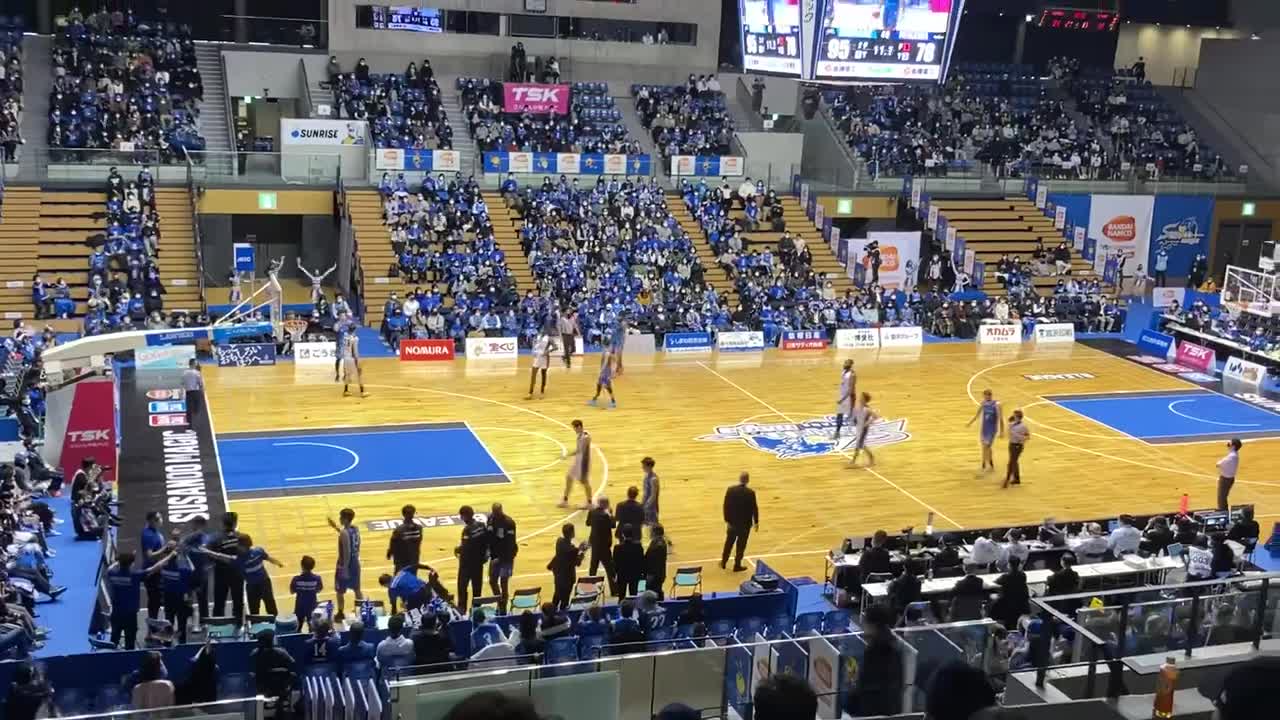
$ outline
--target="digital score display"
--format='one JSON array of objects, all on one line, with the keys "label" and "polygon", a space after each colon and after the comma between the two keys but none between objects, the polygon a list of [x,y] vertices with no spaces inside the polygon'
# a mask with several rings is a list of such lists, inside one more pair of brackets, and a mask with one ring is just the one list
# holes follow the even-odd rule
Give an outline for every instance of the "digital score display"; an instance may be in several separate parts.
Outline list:
[{"label": "digital score display", "polygon": [[1118,29],[1119,19],[1118,13],[1109,11],[1087,10],[1068,8],[1047,8],[1042,11],[1037,26],[1043,28],[1090,32],[1113,32]]},{"label": "digital score display", "polygon": [[801,25],[799,0],[741,0],[740,6],[742,31],[743,65],[746,72],[762,72],[799,77],[802,72],[801,47]]},{"label": "digital score display", "polygon": [[887,81],[937,81],[941,80],[947,47],[946,40],[962,0],[826,0],[821,26],[815,74],[816,79]]}]

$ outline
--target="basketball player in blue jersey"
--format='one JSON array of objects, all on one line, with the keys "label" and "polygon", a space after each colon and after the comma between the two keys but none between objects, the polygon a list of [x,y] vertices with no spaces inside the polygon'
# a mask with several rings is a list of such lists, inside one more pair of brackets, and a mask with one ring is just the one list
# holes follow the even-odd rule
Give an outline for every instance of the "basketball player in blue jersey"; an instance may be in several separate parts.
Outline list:
[{"label": "basketball player in blue jersey", "polygon": [[361,589],[360,540],[359,530],[353,524],[355,513],[351,508],[345,508],[340,511],[340,525],[329,518],[327,523],[339,534],[338,557],[335,575],[336,609],[336,619],[343,617],[345,604],[345,593],[349,590],[353,592],[357,603],[364,599]]},{"label": "basketball player in blue jersey", "polygon": [[848,359],[844,361],[837,401],[836,423],[833,440],[838,441],[840,437],[840,432],[846,418],[851,418],[854,407],[854,402],[856,386],[856,374],[853,368],[853,360]]},{"label": "basketball player in blue jersey", "polygon": [[627,321],[620,317],[610,336],[609,354],[613,358],[614,366],[614,373],[619,376],[623,373],[623,351],[625,344],[627,333]]},{"label": "basketball player in blue jersey", "polygon": [[609,408],[616,408],[617,406],[612,385],[613,367],[612,353],[606,350],[603,355],[601,368],[598,378],[594,397],[588,403],[588,405],[597,406],[602,389],[607,390],[610,397]]},{"label": "basketball player in blue jersey", "polygon": [[970,426],[981,417],[980,440],[982,448],[982,464],[979,475],[983,472],[993,472],[995,468],[993,458],[992,446],[996,436],[1003,437],[1004,433],[1004,423],[999,403],[993,399],[993,393],[989,388],[983,391],[983,400],[980,404],[973,418],[967,423],[966,427]]}]

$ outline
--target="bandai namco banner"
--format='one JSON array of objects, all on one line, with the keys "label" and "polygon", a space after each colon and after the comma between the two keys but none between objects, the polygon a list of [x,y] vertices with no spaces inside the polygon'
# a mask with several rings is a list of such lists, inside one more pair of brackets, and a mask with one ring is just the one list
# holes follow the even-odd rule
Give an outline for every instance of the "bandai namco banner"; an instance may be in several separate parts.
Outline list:
[{"label": "bandai namco banner", "polygon": [[1117,255],[1128,258],[1126,273],[1133,273],[1139,264],[1146,265],[1148,259],[1154,201],[1154,197],[1149,195],[1108,195],[1094,194],[1091,199],[1089,225],[1087,237],[1096,241],[1094,266],[1096,271],[1102,268],[1106,258]]}]

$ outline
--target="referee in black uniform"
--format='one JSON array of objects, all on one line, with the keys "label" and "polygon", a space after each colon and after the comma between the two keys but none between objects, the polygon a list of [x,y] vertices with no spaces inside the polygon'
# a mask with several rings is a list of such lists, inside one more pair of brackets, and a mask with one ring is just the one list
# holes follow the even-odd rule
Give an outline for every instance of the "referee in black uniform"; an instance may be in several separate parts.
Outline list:
[{"label": "referee in black uniform", "polygon": [[723,505],[723,517],[728,528],[720,565],[722,569],[726,567],[731,549],[736,546],[734,568],[734,572],[746,570],[742,563],[744,552],[752,529],[758,529],[759,515],[755,491],[748,487],[749,473],[743,471],[739,477],[739,484],[730,488],[726,492]]},{"label": "referee in black uniform", "polygon": [[420,564],[420,550],[422,539],[422,529],[415,521],[416,508],[411,503],[402,507],[402,523],[393,530],[386,556],[393,561],[393,569],[397,571],[403,568]]},{"label": "referee in black uniform", "polygon": [[1026,443],[1030,436],[1030,432],[1025,423],[1022,410],[1015,410],[1009,420],[1008,431],[1009,443],[1008,441],[1009,455],[1006,477],[1002,486],[1006,488],[1011,484],[1017,485],[1021,483],[1019,462]]}]

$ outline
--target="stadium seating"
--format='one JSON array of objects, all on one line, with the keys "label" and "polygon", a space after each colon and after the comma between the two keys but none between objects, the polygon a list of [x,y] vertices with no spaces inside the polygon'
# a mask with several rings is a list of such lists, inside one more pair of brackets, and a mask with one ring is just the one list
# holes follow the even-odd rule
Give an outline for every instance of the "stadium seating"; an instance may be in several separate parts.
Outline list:
[{"label": "stadium seating", "polygon": [[605,82],[575,83],[570,85],[570,117],[558,117],[549,115],[503,112],[502,83],[483,78],[459,77],[456,84],[470,131],[480,151],[571,152],[619,154],[635,154],[641,151],[637,142],[629,135]]},{"label": "stadium seating", "polygon": [[369,121],[375,147],[404,148],[452,149],[453,129],[441,104],[441,91],[429,63],[424,61],[421,69],[411,62],[403,73],[371,73],[367,64],[358,64],[353,72],[339,75],[335,92],[335,110],[339,118]]},{"label": "stadium seating", "polygon": [[[53,54],[55,78],[51,92],[48,143],[57,162],[98,162],[107,163],[147,161],[169,163],[184,160],[183,151],[202,151],[206,145],[197,128],[198,107],[203,97],[203,86],[196,64],[195,51],[189,30],[166,24],[135,21],[131,15],[100,13],[82,19],[77,11],[71,13],[56,39]],[[114,150],[114,153],[79,153],[75,150]]]},{"label": "stadium seating", "polygon": [[0,162],[15,162],[17,149],[21,141],[20,132],[22,116],[23,69],[22,52],[22,18],[0,15]]},{"label": "stadium seating", "polygon": [[674,86],[650,85],[633,85],[631,90],[643,126],[650,130],[655,146],[664,157],[675,155],[714,156],[730,155],[734,126],[726,110],[726,101],[723,92],[706,89],[707,79],[695,78],[691,75],[687,84]]}]

